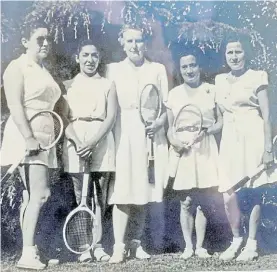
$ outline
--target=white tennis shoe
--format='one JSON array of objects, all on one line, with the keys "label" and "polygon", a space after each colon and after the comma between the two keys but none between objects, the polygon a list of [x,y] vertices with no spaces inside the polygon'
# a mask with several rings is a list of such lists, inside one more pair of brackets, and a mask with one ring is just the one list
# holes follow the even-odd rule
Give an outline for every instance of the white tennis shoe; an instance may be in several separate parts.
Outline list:
[{"label": "white tennis shoe", "polygon": [[126,256],[125,246],[126,245],[122,243],[120,244],[115,244],[113,248],[113,254],[109,260],[110,265],[111,264],[114,264],[123,262]]},{"label": "white tennis shoe", "polygon": [[236,259],[236,261],[253,261],[253,260],[258,258],[258,254],[256,250],[256,249],[248,247],[244,247],[246,248],[243,248],[240,254]]},{"label": "white tennis shoe", "polygon": [[135,239],[131,241],[129,245],[129,252],[128,256],[131,258],[135,258],[143,260],[144,259],[149,259],[151,256],[143,250],[142,246],[141,245],[141,241],[139,240],[135,240]]},{"label": "white tennis shoe", "polygon": [[104,250],[102,247],[96,247],[93,251],[93,255],[96,260],[96,261],[101,262],[105,262],[109,261],[110,257]]},{"label": "white tennis shoe", "polygon": [[23,248],[22,255],[20,259],[17,264],[17,268],[28,269],[41,270],[45,268],[46,266],[46,264],[42,263],[38,254],[38,251],[36,246],[26,246],[24,247]]},{"label": "white tennis shoe", "polygon": [[134,249],[130,249],[130,257],[134,256],[135,258],[143,260],[144,259],[149,259],[151,256],[143,250],[142,246],[137,247],[139,248]]},{"label": "white tennis shoe", "polygon": [[220,260],[222,260],[226,261],[234,259],[240,248],[242,244],[243,240],[243,238],[241,237],[237,238],[234,238],[230,245],[219,257]]},{"label": "white tennis shoe", "polygon": [[212,256],[208,253],[207,249],[206,249],[202,247],[201,248],[197,248],[195,251],[195,255],[199,257],[200,258],[204,258],[202,259],[207,258],[211,258]]},{"label": "white tennis shoe", "polygon": [[184,252],[181,254],[180,258],[186,260],[190,258],[194,255],[194,250],[191,248],[185,248]]},{"label": "white tennis shoe", "polygon": [[92,257],[90,251],[90,250],[84,253],[79,256],[78,261],[81,263],[88,263],[92,261]]}]

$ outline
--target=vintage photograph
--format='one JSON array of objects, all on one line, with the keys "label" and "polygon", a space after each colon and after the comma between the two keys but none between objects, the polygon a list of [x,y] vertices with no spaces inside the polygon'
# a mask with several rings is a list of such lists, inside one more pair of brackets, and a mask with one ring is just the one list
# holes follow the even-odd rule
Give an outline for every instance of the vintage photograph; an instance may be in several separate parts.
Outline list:
[{"label": "vintage photograph", "polygon": [[277,1],[270,0],[260,1],[71,1],[1,1],[1,198],[1,270],[11,272],[41,270],[60,272],[76,272],[217,271],[277,271]]}]

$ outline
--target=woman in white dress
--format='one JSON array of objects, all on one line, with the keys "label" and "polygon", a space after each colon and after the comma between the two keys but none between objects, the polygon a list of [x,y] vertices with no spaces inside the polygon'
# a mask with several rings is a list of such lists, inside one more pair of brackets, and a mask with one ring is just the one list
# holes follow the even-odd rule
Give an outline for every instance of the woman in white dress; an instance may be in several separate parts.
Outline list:
[{"label": "woman in white dress", "polygon": [[[138,219],[135,225],[129,228],[129,236],[126,247],[126,251],[133,257],[142,259],[151,257],[141,248],[141,239],[142,233],[145,223],[146,209],[145,204],[152,202],[161,202],[163,197],[163,188],[167,178],[167,164],[168,152],[167,141],[164,126],[166,119],[166,112],[163,112],[159,119],[146,128],[141,120],[138,107],[139,103],[139,95],[144,86],[151,83],[157,86],[164,102],[167,100],[168,88],[167,74],[165,68],[162,64],[151,62],[145,58],[146,44],[146,34],[143,29],[135,26],[124,26],[119,36],[119,39],[127,56],[126,59],[118,63],[113,63],[108,66],[107,74],[110,79],[114,80],[119,106],[114,132],[116,148],[116,177],[115,182],[111,188],[111,197],[109,201],[110,204],[115,204],[113,210],[113,223],[115,242],[113,255],[110,261],[112,263],[117,263],[123,261],[125,248],[125,232],[129,219],[133,220]],[[148,157],[147,159],[146,132],[154,137],[155,169],[155,184],[150,184],[147,169]]]},{"label": "woman in white dress", "polygon": [[[168,138],[171,144],[169,158],[169,164],[176,157],[176,153],[182,153],[173,185],[181,204],[180,215],[180,221],[186,246],[181,258],[187,259],[195,255],[201,258],[207,258],[211,257],[203,246],[206,229],[208,212],[211,208],[211,192],[216,189],[218,185],[218,149],[214,134],[219,132],[222,127],[222,117],[215,101],[214,85],[200,81],[200,68],[197,59],[198,55],[196,49],[190,52],[184,53],[180,59],[180,70],[184,83],[172,89],[169,93],[167,105],[167,112],[169,125],[168,134]],[[202,126],[207,129],[202,131],[196,140],[195,144],[190,148],[186,146],[181,142],[173,137],[172,130],[173,121],[181,108],[187,104],[194,104],[201,110],[204,122]],[[196,232],[196,246],[195,251],[192,240],[192,233],[195,226]]]},{"label": "woman in white dress", "polygon": [[[224,188],[230,187],[252,171],[262,163],[267,167],[273,162],[272,145],[272,137],[269,110],[269,104],[267,91],[268,81],[268,77],[266,71],[255,71],[246,67],[246,53],[242,42],[236,37],[231,39],[226,43],[225,54],[227,64],[231,71],[217,76],[215,80],[217,101],[223,114],[223,124],[222,139],[220,145],[220,181],[221,183],[220,190],[224,192]],[[233,241],[230,247],[226,251],[221,254],[220,259],[225,260],[229,260],[235,258],[241,247],[243,240],[240,234],[240,213],[245,211],[244,201],[248,201],[247,205],[250,213],[249,228],[249,236],[245,247],[236,260],[241,261],[248,261],[258,257],[256,236],[260,215],[260,206],[262,202],[262,196],[266,189],[264,185],[274,180],[272,174],[272,169],[268,169],[255,179],[248,183],[246,187],[231,195],[224,193],[225,210],[233,233]]]},{"label": "woman in white dress", "polygon": [[[82,182],[84,167],[84,162],[91,154],[90,163],[91,181],[89,184],[89,201],[91,206],[92,196],[96,204],[95,211],[98,223],[96,244],[91,252],[83,253],[79,258],[80,262],[90,261],[92,257],[98,261],[108,261],[110,257],[103,249],[101,244],[102,236],[102,223],[107,200],[108,183],[111,172],[115,172],[115,152],[114,139],[111,131],[116,117],[117,103],[114,85],[111,81],[100,76],[98,72],[100,58],[99,51],[91,40],[84,40],[79,44],[76,60],[80,67],[80,71],[73,79],[64,82],[66,92],[65,96],[68,104],[68,109],[65,109],[64,115],[69,119],[70,123],[66,129],[66,138],[64,144],[63,160],[64,164],[64,171],[70,174],[72,179],[77,203],[81,202]],[[72,141],[76,144],[75,148]]]},{"label": "woman in white dress", "polygon": [[39,140],[34,137],[38,137],[38,132],[45,136],[45,122],[42,127],[38,126],[31,128],[28,120],[35,114],[42,110],[53,110],[55,105],[61,94],[60,88],[54,80],[43,64],[43,62],[48,55],[50,50],[50,41],[49,32],[45,25],[29,26],[22,34],[22,43],[27,52],[11,62],[7,68],[3,76],[5,93],[7,99],[7,103],[11,114],[5,126],[1,151],[1,166],[11,165],[26,154],[26,156],[19,169],[26,188],[23,192],[23,202],[21,208],[20,218],[23,237],[23,248],[22,255],[17,265],[19,268],[44,269],[46,265],[40,261],[37,249],[35,245],[35,231],[40,211],[43,205],[47,200],[50,195],[50,191],[48,179],[48,168],[53,168],[57,167],[57,162],[55,148],[48,151],[39,152]]}]

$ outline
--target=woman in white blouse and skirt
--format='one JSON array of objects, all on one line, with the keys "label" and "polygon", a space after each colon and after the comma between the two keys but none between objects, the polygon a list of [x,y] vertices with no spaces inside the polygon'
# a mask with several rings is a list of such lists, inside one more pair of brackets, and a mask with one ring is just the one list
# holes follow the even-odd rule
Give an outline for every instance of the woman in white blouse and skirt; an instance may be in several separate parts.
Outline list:
[{"label": "woman in white blouse and skirt", "polygon": [[80,42],[76,56],[76,60],[80,68],[80,72],[71,80],[65,81],[66,97],[68,109],[64,108],[64,115],[69,119],[70,123],[66,129],[66,136],[63,152],[64,171],[70,174],[73,181],[75,195],[77,203],[81,202],[82,182],[85,160],[90,158],[90,176],[91,180],[88,192],[89,206],[93,198],[96,205],[95,210],[96,218],[98,222],[96,231],[97,237],[96,244],[91,252],[87,252],[79,256],[79,262],[86,262],[95,259],[98,261],[108,261],[110,257],[102,248],[102,225],[107,199],[109,177],[115,170],[115,152],[114,139],[111,131],[115,121],[117,104],[114,84],[109,80],[100,76],[98,72],[100,57],[99,49],[95,46],[93,41],[89,40],[85,40]]},{"label": "woman in white blouse and skirt", "polygon": [[[168,120],[169,125],[168,136],[171,145],[169,157],[169,166],[174,160],[179,152],[181,155],[179,161],[178,167],[173,184],[173,189],[176,193],[181,205],[180,214],[180,221],[186,246],[181,258],[187,259],[195,255],[201,258],[207,258],[212,257],[203,246],[206,231],[207,219],[212,205],[211,194],[216,189],[219,184],[218,177],[218,149],[214,134],[220,131],[222,127],[222,117],[215,102],[215,96],[214,85],[200,81],[200,68],[198,62],[199,52],[195,49],[182,54],[180,61],[180,70],[184,83],[170,90],[167,104]],[[187,104],[192,104],[197,106],[201,111],[204,120],[203,125],[206,129],[201,132],[194,145],[188,148],[181,142],[173,137],[172,130],[172,126],[175,118],[181,108]],[[196,233],[196,245],[194,249],[192,239],[192,233],[195,226]]]},{"label": "woman in white blouse and skirt", "polygon": [[231,70],[229,73],[221,74],[216,77],[215,81],[217,102],[223,114],[223,124],[222,139],[220,145],[220,181],[221,183],[220,190],[224,192],[224,188],[230,188],[237,182],[252,171],[262,163],[269,169],[263,172],[256,178],[247,183],[245,187],[236,192],[231,194],[224,193],[225,209],[233,234],[233,241],[230,247],[226,251],[221,254],[220,259],[225,260],[229,260],[235,258],[242,245],[243,239],[240,234],[240,212],[250,212],[249,227],[249,235],[244,249],[239,255],[236,260],[241,261],[248,261],[258,257],[256,236],[259,222],[262,197],[267,188],[267,184],[276,180],[276,171],[269,167],[273,161],[272,133],[271,128],[269,110],[269,104],[267,91],[268,81],[268,77],[266,71],[255,71],[246,67],[246,53],[243,41],[236,37],[232,37],[226,42],[225,55],[227,64]]},{"label": "woman in white blouse and skirt", "polygon": [[[127,56],[126,59],[118,63],[113,63],[108,66],[107,75],[115,84],[119,107],[114,131],[116,148],[116,178],[114,183],[111,187],[111,197],[109,201],[110,204],[115,204],[113,210],[113,222],[115,242],[113,255],[110,261],[112,263],[117,263],[123,261],[125,248],[125,233],[130,216],[132,220],[137,219],[135,224],[129,230],[129,238],[126,245],[126,251],[133,257],[142,259],[151,257],[142,249],[141,242],[142,233],[145,223],[146,210],[144,205],[150,202],[161,202],[163,197],[163,192],[164,184],[167,179],[167,164],[168,150],[166,137],[164,126],[166,119],[166,113],[164,112],[159,119],[146,128],[140,119],[140,115],[138,107],[139,103],[139,95],[146,84],[154,84],[159,90],[164,103],[167,99],[168,91],[168,85],[167,76],[165,68],[162,64],[151,62],[145,58],[146,44],[146,34],[142,28],[126,25],[119,34],[119,40]],[[147,159],[146,132],[150,135],[154,135],[155,171],[155,184],[150,184],[147,169],[148,157]]]},{"label": "woman in white blouse and skirt", "polygon": [[35,232],[41,208],[50,196],[49,178],[48,174],[49,168],[57,168],[56,148],[53,148],[47,151],[40,152],[39,143],[44,141],[49,138],[49,131],[53,131],[52,119],[41,117],[41,121],[31,126],[29,120],[37,113],[43,110],[53,110],[61,94],[60,88],[44,65],[44,61],[48,56],[51,47],[50,42],[51,38],[47,27],[43,24],[26,25],[22,33],[22,43],[27,52],[11,62],[5,71],[3,76],[5,92],[9,109],[11,114],[5,126],[1,151],[1,166],[7,166],[16,162],[21,158],[25,156],[19,168],[20,174],[25,186],[23,193],[23,200],[20,213],[20,221],[22,230],[23,242],[23,248],[21,257],[17,264],[17,268],[32,269],[43,269],[47,266],[40,260],[39,254],[35,243]]}]

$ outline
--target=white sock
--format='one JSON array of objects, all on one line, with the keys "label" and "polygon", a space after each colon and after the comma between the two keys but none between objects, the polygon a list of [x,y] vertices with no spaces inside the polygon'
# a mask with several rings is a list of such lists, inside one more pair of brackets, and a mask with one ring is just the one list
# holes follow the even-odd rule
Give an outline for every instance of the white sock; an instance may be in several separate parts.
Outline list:
[{"label": "white sock", "polygon": [[193,244],[188,244],[190,243],[186,244],[185,248],[188,250],[193,250]]},{"label": "white sock", "polygon": [[193,251],[193,245],[189,246],[191,245],[189,245],[185,247],[185,250],[188,251]]},{"label": "white sock", "polygon": [[236,244],[241,244],[243,240],[243,237],[233,237],[233,243]]},{"label": "white sock", "polygon": [[257,248],[257,240],[249,238],[248,239],[246,244],[246,248],[247,246],[248,248],[256,250]]},{"label": "white sock", "polygon": [[37,251],[36,246],[23,246],[22,252],[22,256],[27,257],[33,256],[36,255]]},{"label": "white sock", "polygon": [[116,251],[116,249],[120,250],[123,249],[124,251],[125,247],[125,244],[123,243],[116,243],[118,244],[114,244],[114,248]]}]

